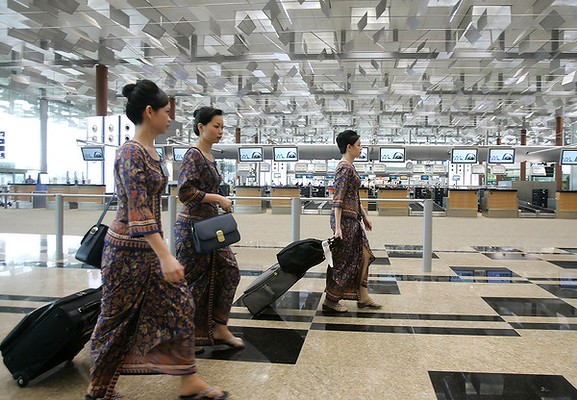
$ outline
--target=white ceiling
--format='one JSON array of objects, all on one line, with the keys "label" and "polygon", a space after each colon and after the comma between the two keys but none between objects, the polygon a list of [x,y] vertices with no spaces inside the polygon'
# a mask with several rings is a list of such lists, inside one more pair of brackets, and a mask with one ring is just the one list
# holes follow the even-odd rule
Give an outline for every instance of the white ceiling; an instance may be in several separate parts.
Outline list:
[{"label": "white ceiling", "polygon": [[518,144],[522,127],[526,127],[528,144],[540,145],[555,144],[555,115],[564,115],[565,131],[577,117],[576,87],[577,55],[577,2],[573,0],[359,0],[351,1],[329,0],[0,0],[0,106],[25,113],[12,102],[23,97],[35,105],[39,96],[48,97],[54,114],[69,113],[83,117],[95,114],[95,66],[100,63],[109,67],[109,113],[121,113],[124,102],[119,93],[124,84],[143,78],[152,79],[177,99],[177,120],[189,130],[192,111],[200,105],[212,104],[224,110],[227,127],[241,127],[243,142],[282,143],[292,142],[331,143],[335,133],[350,127],[358,130],[366,143],[392,143],[495,144],[499,135],[504,144]]}]

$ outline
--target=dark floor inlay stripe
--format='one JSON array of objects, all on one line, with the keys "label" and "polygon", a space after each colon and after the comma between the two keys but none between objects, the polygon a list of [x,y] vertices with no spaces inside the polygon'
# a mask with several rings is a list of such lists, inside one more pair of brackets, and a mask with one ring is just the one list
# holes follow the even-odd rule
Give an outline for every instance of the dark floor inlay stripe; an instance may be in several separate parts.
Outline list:
[{"label": "dark floor inlay stripe", "polygon": [[510,322],[509,324],[515,329],[521,329],[544,330],[560,330],[564,331],[569,330],[573,331],[577,330],[577,324],[550,323],[539,323],[517,322]]},{"label": "dark floor inlay stripe", "polygon": [[240,312],[230,312],[230,318],[237,319],[250,320],[248,319],[257,320],[273,321],[296,322],[312,322],[314,316],[287,314],[279,314],[274,312],[274,310],[269,308],[257,316],[253,316],[248,312],[244,313]]},{"label": "dark floor inlay stripe", "polygon": [[522,252],[519,249],[511,247],[503,246],[472,246],[472,248],[480,252],[501,252],[505,253],[505,252],[509,253],[510,252],[518,253]]},{"label": "dark floor inlay stripe", "polygon": [[[292,291],[288,291],[270,305],[270,308],[279,309],[309,310],[316,310],[320,301],[323,292]],[[232,305],[239,307],[245,307],[240,298]]]},{"label": "dark floor inlay stripe", "polygon": [[4,294],[0,294],[0,300],[21,301],[45,302],[51,302],[59,299],[60,297],[35,296],[27,295],[16,295]]},{"label": "dark floor inlay stripe", "polygon": [[370,312],[353,312],[329,314],[322,311],[317,311],[315,316],[327,316],[345,318],[358,318],[381,319],[397,319],[420,320],[452,321],[477,321],[502,322],[505,320],[500,316],[486,315],[461,315],[439,314],[420,314],[398,313]]},{"label": "dark floor inlay stripe", "polygon": [[577,269],[577,261],[558,261],[546,260],[549,262],[560,267],[570,269]]},{"label": "dark floor inlay stripe", "polygon": [[512,252],[510,253],[482,253],[487,257],[493,260],[540,260],[540,258],[533,254],[517,253]]},{"label": "dark floor inlay stripe", "polygon": [[234,361],[257,362],[288,364],[295,364],[298,358],[308,331],[304,330],[246,327],[237,327],[231,326],[230,330],[234,335],[243,338],[246,346],[245,349],[239,350],[229,348],[223,345],[215,346],[205,346],[205,352],[197,356],[198,358]]},{"label": "dark floor inlay stripe", "polygon": [[[415,258],[419,259],[424,257],[423,256],[422,252],[410,251],[388,251],[388,254],[389,258]],[[434,253],[432,253],[432,258],[434,259],[438,259],[439,257]]]},{"label": "dark floor inlay stripe", "polygon": [[451,371],[428,371],[438,400],[448,400],[452,399],[465,400],[519,400],[523,399],[532,400],[568,400],[577,399],[577,389],[562,376],[552,375],[537,375],[502,373],[486,373]]},{"label": "dark floor inlay stripe", "polygon": [[538,284],[538,286],[548,291],[558,297],[563,298],[577,298],[577,280],[571,279],[564,281],[557,284]]},{"label": "dark floor inlay stripe", "polygon": [[488,336],[520,336],[514,329],[495,329],[473,328],[455,328],[407,326],[387,326],[365,325],[342,324],[322,323],[312,323],[311,330],[333,331],[354,332],[381,333],[418,334],[453,335]]},{"label": "dark floor inlay stripe", "polygon": [[35,310],[35,308],[27,307],[18,307],[4,306],[0,306],[0,313],[21,314],[26,314],[31,312]]},{"label": "dark floor inlay stripe", "polygon": [[577,309],[571,305],[559,299],[541,298],[518,298],[482,297],[493,309],[501,315],[508,316],[536,316],[559,317],[557,316],[573,317],[577,316]]}]

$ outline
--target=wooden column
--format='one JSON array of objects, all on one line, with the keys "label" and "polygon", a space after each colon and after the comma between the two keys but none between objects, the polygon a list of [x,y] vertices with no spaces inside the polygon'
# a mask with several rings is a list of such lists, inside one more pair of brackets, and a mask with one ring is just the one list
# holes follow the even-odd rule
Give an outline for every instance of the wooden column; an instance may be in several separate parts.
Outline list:
[{"label": "wooden column", "polygon": [[241,128],[239,127],[238,126],[235,130],[235,143],[239,144],[241,140]]},{"label": "wooden column", "polygon": [[[520,180],[522,181],[526,181],[526,161],[524,161],[520,163]],[[526,144],[526,129],[522,127],[521,131],[520,140],[520,144],[523,146],[527,145]]]},{"label": "wooden column", "polygon": [[[558,146],[563,146],[563,116],[556,116],[555,119],[556,130],[555,145]],[[555,174],[556,180],[557,190],[562,190],[562,167],[559,162],[556,163]]]},{"label": "wooden column", "polygon": [[107,116],[107,106],[108,84],[108,70],[107,66],[100,64],[96,65],[96,116]]}]

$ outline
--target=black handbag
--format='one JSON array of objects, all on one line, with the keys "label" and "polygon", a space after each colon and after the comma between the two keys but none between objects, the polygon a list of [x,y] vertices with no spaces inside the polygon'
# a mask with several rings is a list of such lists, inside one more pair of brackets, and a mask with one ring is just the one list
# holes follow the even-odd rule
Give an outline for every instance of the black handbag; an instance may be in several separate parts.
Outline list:
[{"label": "black handbag", "polygon": [[194,248],[197,253],[209,253],[215,250],[234,244],[240,240],[240,234],[238,230],[236,221],[231,213],[225,213],[212,217],[197,221],[193,221],[191,228]]},{"label": "black handbag", "polygon": [[[309,238],[307,239],[299,240],[291,243],[282,249],[277,255],[277,260],[282,270],[286,272],[297,273],[304,273],[309,269],[319,264],[325,260],[325,250],[323,247],[323,241],[313,238]],[[337,238],[331,238],[326,241],[328,244],[331,251],[337,243]]]},{"label": "black handbag", "polygon": [[75,257],[77,260],[89,265],[99,268],[101,267],[101,262],[105,236],[108,230],[108,226],[101,223],[112,202],[116,194],[113,194],[111,198],[107,203],[97,223],[90,228],[81,241],[80,247],[76,251]]}]

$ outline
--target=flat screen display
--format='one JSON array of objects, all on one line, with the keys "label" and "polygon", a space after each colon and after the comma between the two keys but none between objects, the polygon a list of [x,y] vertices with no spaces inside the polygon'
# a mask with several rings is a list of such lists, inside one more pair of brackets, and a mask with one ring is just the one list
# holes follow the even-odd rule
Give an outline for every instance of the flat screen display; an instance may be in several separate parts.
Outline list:
[{"label": "flat screen display", "polygon": [[464,149],[454,148],[452,149],[451,162],[454,163],[466,163],[470,164],[477,163],[477,159],[478,149],[474,148],[468,148]]},{"label": "flat screen display", "polygon": [[176,161],[182,161],[186,152],[188,151],[188,148],[184,147],[174,147],[173,150],[173,160]]},{"label": "flat screen display", "polygon": [[275,162],[289,162],[298,161],[298,147],[273,147],[273,157]]},{"label": "flat screen display", "polygon": [[505,149],[501,148],[489,148],[488,157],[488,163],[493,164],[513,164],[515,161],[515,150],[512,148]]},{"label": "flat screen display", "polygon": [[380,162],[405,162],[405,148],[393,148],[381,147],[380,150],[380,159],[379,157]]},{"label": "flat screen display", "polygon": [[155,149],[161,160],[164,160],[164,148],[160,146],[155,146]]},{"label": "flat screen display", "polygon": [[571,149],[563,149],[561,153],[561,164],[564,165],[577,165],[577,149],[575,150]]},{"label": "flat screen display", "polygon": [[238,158],[239,162],[259,162],[263,161],[263,147],[238,147]]},{"label": "flat screen display", "polygon": [[368,162],[369,160],[369,148],[367,147],[362,147],[360,155],[354,159],[354,162]]},{"label": "flat screen display", "polygon": [[104,159],[104,147],[102,146],[87,146],[81,148],[82,154],[84,161],[103,161]]}]

